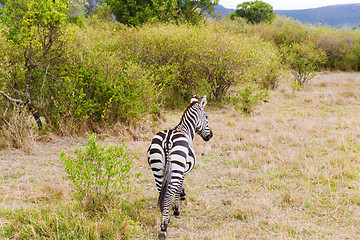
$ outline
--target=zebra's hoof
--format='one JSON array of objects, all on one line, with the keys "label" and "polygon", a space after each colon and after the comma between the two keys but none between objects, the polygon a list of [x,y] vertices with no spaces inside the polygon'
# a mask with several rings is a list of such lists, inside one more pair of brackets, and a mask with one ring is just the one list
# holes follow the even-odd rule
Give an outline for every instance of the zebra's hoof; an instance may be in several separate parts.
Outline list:
[{"label": "zebra's hoof", "polygon": [[180,211],[174,211],[174,215],[176,218],[180,218]]},{"label": "zebra's hoof", "polygon": [[166,231],[160,231],[158,235],[158,239],[161,240],[165,240],[166,239],[166,235],[167,235]]}]

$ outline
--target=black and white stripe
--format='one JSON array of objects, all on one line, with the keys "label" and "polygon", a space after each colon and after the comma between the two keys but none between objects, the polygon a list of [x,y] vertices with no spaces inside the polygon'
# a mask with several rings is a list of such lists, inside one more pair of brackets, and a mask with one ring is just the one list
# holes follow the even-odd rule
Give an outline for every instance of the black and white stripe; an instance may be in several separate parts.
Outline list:
[{"label": "black and white stripe", "polygon": [[173,197],[175,194],[174,208],[174,215],[179,217],[179,197],[181,200],[185,199],[185,192],[183,186],[184,177],[194,168],[196,159],[194,150],[192,146],[192,142],[196,132],[206,141],[210,140],[213,135],[208,122],[208,116],[204,109],[207,102],[205,96],[199,101],[196,97],[192,97],[190,105],[186,108],[179,124],[173,129],[161,131],[154,136],[147,153],[148,161],[153,173],[159,194],[158,204],[162,213],[162,218],[161,229],[159,237],[165,239],[167,227],[170,221],[169,210]]}]

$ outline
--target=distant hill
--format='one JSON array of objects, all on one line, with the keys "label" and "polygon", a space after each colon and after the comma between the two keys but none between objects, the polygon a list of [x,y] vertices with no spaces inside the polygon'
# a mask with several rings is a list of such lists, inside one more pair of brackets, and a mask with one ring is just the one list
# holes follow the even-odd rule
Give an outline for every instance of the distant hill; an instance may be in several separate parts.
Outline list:
[{"label": "distant hill", "polygon": [[317,8],[301,10],[275,10],[274,12],[279,15],[283,16],[290,17],[303,23],[307,23],[315,25],[319,24],[331,26],[336,27],[341,27],[345,26],[351,28],[360,26],[360,4],[346,4],[344,5],[336,5]]},{"label": "distant hill", "polygon": [[[318,24],[331,26],[334,27],[347,27],[351,28],[360,26],[360,4],[345,4],[343,5],[335,5],[317,8],[308,9],[300,10],[273,10],[277,15],[289,17],[295,20],[299,20],[301,22],[305,24],[309,24],[318,25]],[[234,13],[236,9],[228,9],[222,6],[218,5],[215,9],[214,13],[223,17],[230,13]]]},{"label": "distant hill", "polygon": [[232,9],[226,8],[221,5],[217,5],[216,4],[215,9],[213,13],[215,15],[220,15],[221,17],[225,17],[227,15],[235,12],[236,10],[237,9]]}]

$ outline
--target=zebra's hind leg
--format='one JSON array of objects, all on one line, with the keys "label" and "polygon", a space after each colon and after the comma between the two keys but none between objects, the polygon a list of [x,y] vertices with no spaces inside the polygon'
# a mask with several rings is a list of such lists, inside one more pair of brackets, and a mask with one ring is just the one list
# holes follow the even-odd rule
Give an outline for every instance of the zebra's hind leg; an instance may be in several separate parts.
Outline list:
[{"label": "zebra's hind leg", "polygon": [[186,200],[186,195],[185,190],[183,187],[182,190],[180,194],[180,200],[182,201]]},{"label": "zebra's hind leg", "polygon": [[[163,214],[163,219],[161,224],[160,227],[160,232],[158,234],[158,238],[159,240],[163,240],[166,239],[167,231],[168,226],[170,222],[170,218],[168,214],[167,212],[167,219],[165,216],[165,219]],[[168,213],[168,210],[167,211]]]},{"label": "zebra's hind leg", "polygon": [[184,192],[183,183],[183,178],[181,182],[180,183],[180,187],[179,185],[178,189],[175,194],[174,206],[173,207],[174,212],[174,216],[178,218],[180,217],[179,204],[179,198],[180,200],[183,192]]},{"label": "zebra's hind leg", "polygon": [[159,233],[158,234],[158,239],[160,240],[164,240],[166,239],[167,231],[168,224],[161,224],[161,229]]},{"label": "zebra's hind leg", "polygon": [[164,201],[162,209],[162,221],[160,227],[160,231],[158,235],[158,239],[166,239],[167,231],[168,226],[170,222],[170,218],[169,211],[170,205],[172,201],[173,196],[173,192],[169,191],[167,191]]},{"label": "zebra's hind leg", "polygon": [[179,199],[180,193],[179,191],[175,194],[174,207],[173,205],[174,215],[177,219],[178,218],[180,217],[179,204]]},{"label": "zebra's hind leg", "polygon": [[179,203],[179,198],[182,201],[186,200],[186,195],[185,191],[183,187],[179,188],[182,190],[176,192],[175,196],[174,205],[173,207],[174,215],[176,218],[180,218]]}]

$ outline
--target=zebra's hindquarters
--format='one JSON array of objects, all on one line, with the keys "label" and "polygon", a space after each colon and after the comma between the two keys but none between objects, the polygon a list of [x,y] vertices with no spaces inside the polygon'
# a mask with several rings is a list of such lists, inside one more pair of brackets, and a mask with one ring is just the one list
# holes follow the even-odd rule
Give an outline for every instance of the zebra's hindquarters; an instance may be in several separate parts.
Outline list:
[{"label": "zebra's hindquarters", "polygon": [[195,162],[195,155],[186,135],[176,129],[171,130],[165,130],[160,132],[155,135],[148,150],[148,161],[154,175],[157,188],[159,192],[158,205],[162,214],[161,233],[166,234],[166,230],[170,222],[169,209],[175,194],[174,211],[174,215],[179,217],[180,213],[178,210],[178,200],[183,188],[183,184],[184,176],[193,169]]},{"label": "zebra's hindquarters", "polygon": [[156,186],[159,192],[161,191],[162,181],[163,183],[163,177],[165,173],[165,154],[163,144],[165,138],[168,131],[169,130],[163,130],[165,131],[158,132],[153,138],[150,146],[147,152],[148,162],[149,165],[151,169],[155,180]]}]

